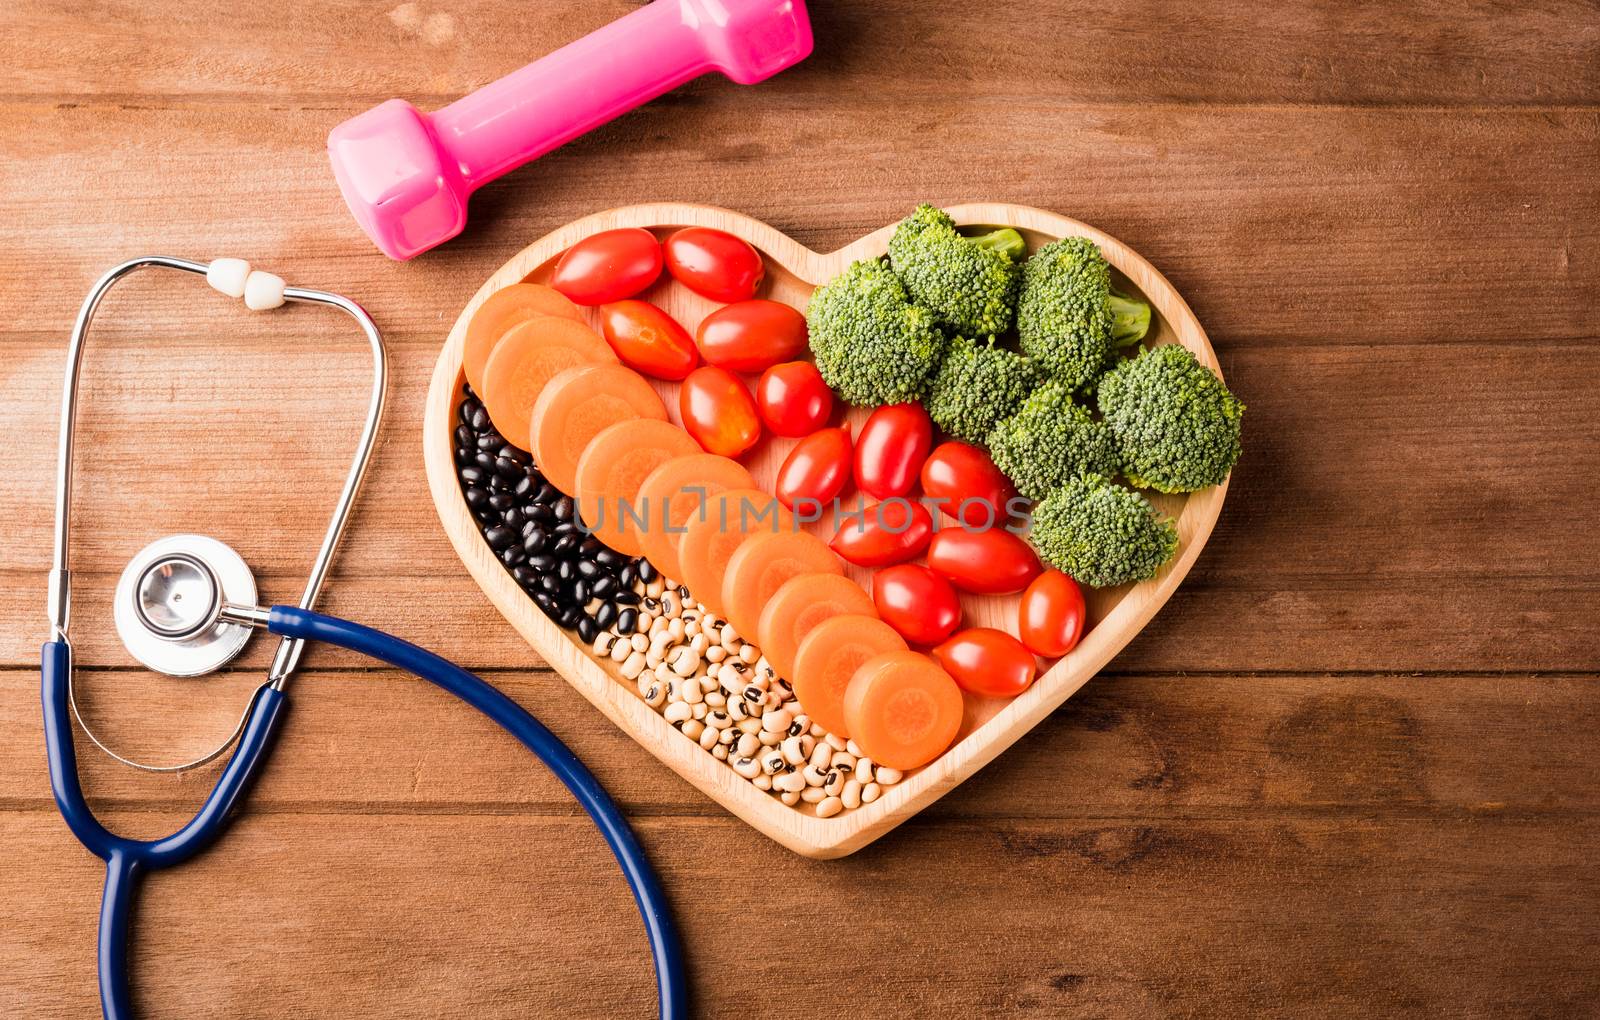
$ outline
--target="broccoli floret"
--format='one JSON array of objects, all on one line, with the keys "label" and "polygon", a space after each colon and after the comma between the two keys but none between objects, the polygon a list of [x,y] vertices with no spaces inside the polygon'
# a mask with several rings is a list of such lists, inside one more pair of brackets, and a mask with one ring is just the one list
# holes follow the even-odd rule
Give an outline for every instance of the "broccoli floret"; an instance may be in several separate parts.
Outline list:
[{"label": "broccoli floret", "polygon": [[813,292],[806,314],[811,349],[823,378],[847,403],[867,407],[920,400],[948,342],[927,309],[912,303],[904,286],[883,262],[875,259],[855,262],[845,272]]},{"label": "broccoli floret", "polygon": [[1018,231],[1007,228],[978,237],[960,235],[953,220],[943,211],[925,202],[898,225],[887,248],[892,267],[916,302],[930,309],[941,326],[970,337],[997,334],[1009,329],[1014,317],[1020,270],[1017,263],[1026,249]]},{"label": "broccoli floret", "polygon": [[1031,539],[1042,558],[1079,581],[1096,588],[1149,579],[1175,554],[1179,543],[1175,524],[1159,516],[1145,496],[1097,476],[1085,475],[1053,492],[1034,507]]},{"label": "broccoli floret", "polygon": [[1099,379],[1097,403],[1118,446],[1125,473],[1131,483],[1169,493],[1190,492],[1224,481],[1241,452],[1241,421],[1245,407],[1216,376],[1181,345],[1166,345],[1141,351],[1137,357],[1125,360]]},{"label": "broccoli floret", "polygon": [[1050,373],[1074,391],[1090,385],[1111,362],[1117,350],[1137,342],[1149,331],[1150,309],[1147,303],[1113,293],[1109,266],[1097,246],[1087,238],[1068,237],[1045,246],[1024,264],[1017,314],[1017,326],[1023,352],[1041,361]]},{"label": "broccoli floret", "polygon": [[998,422],[986,438],[993,462],[1013,481],[1021,495],[1038,500],[1083,473],[1111,476],[1118,472],[1119,462],[1115,441],[1102,423],[1092,419],[1087,408],[1073,402],[1067,386],[1052,380],[1035,391],[1014,414]]},{"label": "broccoli floret", "polygon": [[957,336],[952,339],[944,360],[931,384],[925,405],[933,421],[950,436],[972,444],[983,444],[992,428],[1000,419],[1013,413],[1039,382],[1039,372],[1035,363],[1013,352],[994,345],[993,338],[986,342]]}]

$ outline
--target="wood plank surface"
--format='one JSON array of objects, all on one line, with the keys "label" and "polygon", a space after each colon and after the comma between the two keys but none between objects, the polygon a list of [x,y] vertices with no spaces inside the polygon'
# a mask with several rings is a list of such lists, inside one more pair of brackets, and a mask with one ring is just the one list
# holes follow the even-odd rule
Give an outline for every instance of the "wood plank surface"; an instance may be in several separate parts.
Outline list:
[{"label": "wood plank surface", "polygon": [[[81,293],[112,262],[152,250],[204,258],[230,253],[365,303],[387,334],[394,371],[386,433],[323,606],[397,632],[483,671],[570,742],[635,819],[687,932],[698,1016],[1586,1016],[1600,991],[1594,736],[1600,720],[1600,535],[1590,523],[1600,457],[1600,16],[1587,0],[1505,4],[1237,3],[812,3],[817,55],[758,88],[703,78],[486,188],[459,240],[408,265],[381,259],[356,232],[330,181],[321,142],[331,125],[395,94],[432,109],[636,5],[620,1],[288,3],[271,6],[23,0],[0,5],[0,377],[9,401],[0,468],[0,1003],[5,1016],[90,1016],[98,867],[58,822],[43,774],[36,680],[62,350]],[[728,817],[599,717],[502,624],[451,553],[424,493],[420,404],[444,332],[484,277],[527,241],[595,209],[658,199],[736,207],[825,252],[892,220],[919,200],[1025,202],[1093,222],[1153,260],[1197,311],[1247,412],[1245,448],[1216,534],[1182,590],[1101,677],[985,770],[896,833],[845,861],[805,862]],[[133,981],[149,1016],[635,1016],[652,1009],[639,920],[602,844],[556,784],[483,724],[412,678],[318,648],[296,686],[283,742],[235,828],[218,849],[149,883],[136,927]],[[254,318],[184,281],[142,280],[109,300],[89,363],[77,477],[75,630],[87,713],[129,746],[175,756],[226,729],[269,652],[262,641],[227,675],[179,682],[135,671],[111,633],[106,596],[127,557],[151,538],[182,529],[218,535],[254,564],[264,597],[293,597],[359,424],[364,359],[341,321],[308,309]],[[128,833],[151,835],[184,821],[215,775],[135,776],[85,749],[83,775],[95,805]]]}]

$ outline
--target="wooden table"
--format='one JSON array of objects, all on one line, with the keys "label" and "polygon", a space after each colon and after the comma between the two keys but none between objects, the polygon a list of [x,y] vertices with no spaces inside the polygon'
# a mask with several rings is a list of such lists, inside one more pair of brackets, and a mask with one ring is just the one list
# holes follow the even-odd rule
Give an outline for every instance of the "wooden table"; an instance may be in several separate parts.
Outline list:
[{"label": "wooden table", "polygon": [[[620,799],[662,871],[687,937],[700,1012],[714,1016],[1591,1015],[1600,987],[1596,733],[1600,728],[1600,533],[1592,519],[1600,451],[1600,16],[1577,0],[1488,9],[1463,4],[815,3],[817,56],[758,89],[702,79],[481,192],[465,236],[410,265],[385,261],[356,232],[329,177],[321,141],[332,124],[394,94],[432,108],[629,9],[622,1],[203,4],[22,0],[0,6],[0,371],[9,405],[0,457],[0,847],[0,1014],[78,1018],[94,1011],[93,940],[101,869],[58,822],[44,777],[37,693],[59,380],[68,328],[81,294],[102,269],[131,254],[235,255],[362,300],[388,334],[395,372],[386,435],[324,605],[420,641],[481,671],[552,725]],[[1139,249],[1173,280],[1201,317],[1248,412],[1244,456],[1214,540],[1180,593],[1102,677],[974,779],[884,841],[843,862],[809,862],[771,844],[679,781],[566,688],[496,616],[448,548],[424,489],[419,432],[424,385],[447,326],[484,276],[526,242],[587,211],[649,199],[702,200],[751,213],[826,251],[926,200],[1027,202],[1091,221]],[[222,849],[150,882],[136,926],[133,981],[148,1016],[617,1016],[649,1013],[650,977],[634,907],[599,839],[555,783],[486,726],[406,676],[319,648],[295,685],[285,741]],[[309,561],[361,415],[363,356],[345,323],[311,309],[253,318],[188,281],[150,277],[108,301],[88,372],[77,486],[78,645],[86,712],[130,749],[174,756],[224,733],[269,650],[263,641],[223,679],[162,682],[134,669],[112,635],[106,597],[128,555],[155,536],[185,529],[223,537],[256,566],[265,598],[290,599]],[[129,833],[152,835],[187,817],[214,774],[140,777],[86,751],[82,768],[98,809]]]}]

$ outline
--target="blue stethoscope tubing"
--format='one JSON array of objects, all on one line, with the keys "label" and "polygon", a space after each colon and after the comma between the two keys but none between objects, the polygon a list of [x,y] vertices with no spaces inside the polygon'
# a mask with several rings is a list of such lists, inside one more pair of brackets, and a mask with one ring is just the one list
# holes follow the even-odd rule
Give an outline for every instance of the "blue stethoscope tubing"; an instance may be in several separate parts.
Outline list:
[{"label": "blue stethoscope tubing", "polygon": [[[50,780],[54,796],[69,829],[92,852],[105,861],[107,870],[98,931],[98,971],[102,1008],[106,1020],[129,1020],[133,1016],[127,972],[127,944],[134,893],[141,874],[185,862],[216,839],[263,761],[286,700],[282,691],[267,684],[257,690],[238,744],[209,796],[191,821],[168,837],[145,841],[116,836],[99,823],[87,805],[78,777],[68,697],[71,666],[70,645],[53,640],[42,647],[41,691]],[[570,791],[593,820],[619,862],[643,919],[654,962],[662,1020],[687,1018],[687,976],[681,946],[664,891],[628,823],[594,776],[553,733],[513,700],[477,676],[407,641],[361,625],[296,607],[276,606],[269,610],[267,629],[276,635],[341,646],[412,673],[450,693],[493,720],[537,756]]]}]

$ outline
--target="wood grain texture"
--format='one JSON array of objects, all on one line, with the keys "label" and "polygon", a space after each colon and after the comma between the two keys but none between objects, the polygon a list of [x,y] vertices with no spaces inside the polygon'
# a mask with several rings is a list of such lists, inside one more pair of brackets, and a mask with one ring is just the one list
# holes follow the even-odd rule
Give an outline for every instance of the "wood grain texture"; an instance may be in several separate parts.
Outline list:
[{"label": "wood grain texture", "polygon": [[[1597,988],[1593,739],[1600,667],[1600,540],[1586,523],[1600,451],[1600,68],[1592,3],[1255,4],[813,3],[820,51],[810,62],[753,90],[704,79],[496,183],[475,198],[467,234],[412,265],[389,264],[364,244],[328,178],[320,140],[335,122],[393,94],[432,107],[629,8],[627,2],[285,3],[270,7],[25,1],[0,5],[0,370],[9,401],[0,464],[0,713],[0,1012],[33,1018],[89,1015],[96,867],[63,830],[45,798],[33,660],[41,636],[58,369],[72,312],[95,274],[133,253],[232,254],[359,298],[378,316],[396,361],[389,428],[325,603],[486,669],[593,764],[639,823],[692,939],[695,988],[704,1015],[978,1015],[1577,1016],[1591,1013]],[[448,323],[488,273],[532,239],[591,211],[653,199],[737,208],[824,252],[898,216],[920,199],[1016,201],[1099,224],[1151,259],[1191,302],[1249,410],[1245,454],[1207,552],[1153,626],[1038,730],[902,830],[844,862],[804,863],[748,831],[650,758],[538,663],[459,569],[423,495],[420,405]],[[648,982],[635,914],[596,840],[549,780],[492,739],[415,681],[319,650],[266,781],[221,849],[153,884],[135,947],[135,981],[152,1016],[644,1016]],[[360,411],[341,323],[309,312],[262,322],[199,294],[153,286],[108,311],[92,357],[76,537],[85,553],[79,634],[97,711],[130,738],[197,741],[258,671],[168,690],[124,669],[102,599],[128,553],[178,525],[216,534],[241,548],[270,596],[295,591]],[[131,831],[149,833],[188,815],[207,776],[148,785],[85,756],[89,792]],[[858,940],[828,957],[829,1005],[802,957],[831,923]],[[784,948],[749,957],[752,901],[769,911]],[[204,461],[218,474],[174,507],[154,498]],[[216,457],[219,432],[258,424],[249,445]],[[755,891],[729,878],[735,863],[773,876]]]}]

